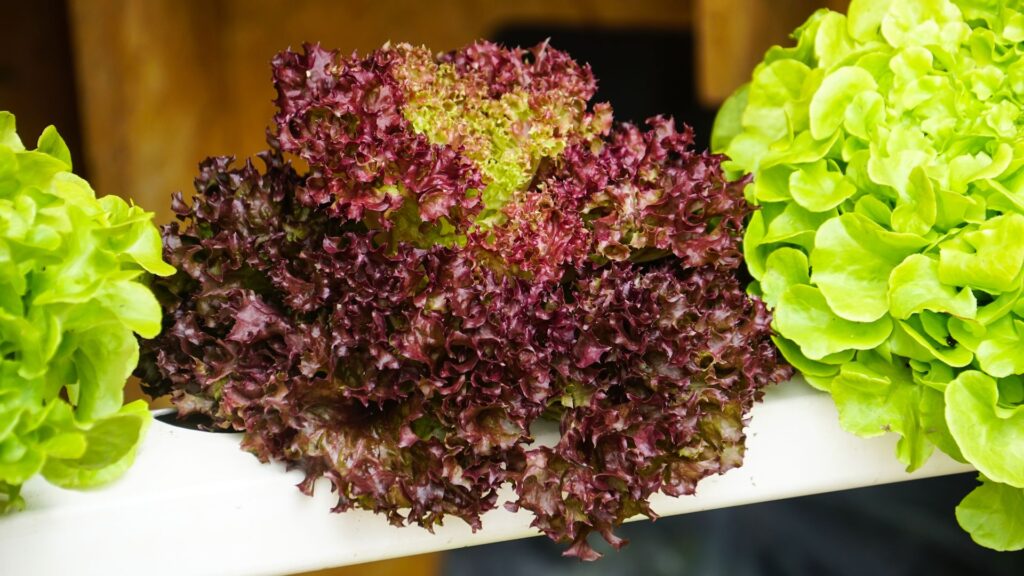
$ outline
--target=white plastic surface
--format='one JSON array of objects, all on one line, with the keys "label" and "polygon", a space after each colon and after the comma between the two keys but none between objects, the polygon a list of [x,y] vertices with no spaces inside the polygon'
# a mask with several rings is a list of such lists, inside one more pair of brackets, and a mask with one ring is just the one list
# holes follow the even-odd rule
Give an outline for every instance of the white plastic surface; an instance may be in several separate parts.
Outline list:
[{"label": "white plastic surface", "polygon": [[[0,518],[0,573],[5,576],[174,575],[259,576],[291,573],[533,536],[528,512],[514,514],[500,508],[483,517],[483,529],[474,534],[463,521],[453,518],[432,534],[418,527],[397,528],[370,512],[328,513],[335,501],[327,486],[319,483],[316,497],[305,497],[293,486],[303,478],[300,471],[285,472],[281,465],[264,465],[238,447],[239,435],[190,431],[155,421],[132,469],[118,483],[87,493],[60,490],[36,478],[24,487],[27,510]],[[865,440],[841,431],[831,398],[796,382],[772,390],[754,410],[748,432],[748,448],[744,466],[700,483],[695,497],[654,497],[653,510],[664,516],[967,471],[972,469],[937,452],[924,468],[908,475],[894,456],[895,435]]]}]

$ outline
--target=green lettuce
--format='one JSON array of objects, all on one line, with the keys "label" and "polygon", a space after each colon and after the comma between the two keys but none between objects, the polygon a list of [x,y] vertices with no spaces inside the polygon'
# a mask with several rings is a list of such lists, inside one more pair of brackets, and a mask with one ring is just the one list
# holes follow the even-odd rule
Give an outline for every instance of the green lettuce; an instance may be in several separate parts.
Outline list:
[{"label": "green lettuce", "polygon": [[979,544],[1001,550],[1024,549],[1024,184],[1024,10],[1019,3],[996,0],[853,0],[847,15],[821,9],[794,33],[795,47],[769,49],[750,82],[725,103],[716,122],[712,147],[730,157],[725,166],[732,177],[753,173],[745,198],[760,208],[749,223],[743,248],[754,281],[750,289],[774,309],[775,340],[785,357],[816,386],[832,393],[845,429],[866,437],[893,431],[900,436],[896,455],[911,471],[922,465],[936,448],[979,469],[984,482],[957,508],[957,518]]},{"label": "green lettuce", "polygon": [[123,406],[123,388],[139,357],[136,334],[145,338],[155,337],[161,329],[161,309],[155,297],[143,282],[146,274],[169,275],[175,270],[163,261],[161,238],[148,213],[112,195],[97,199],[87,182],[72,173],[70,150],[52,126],[43,131],[35,150],[26,150],[15,129],[14,115],[0,111],[0,513],[24,506],[20,486],[37,473],[59,487],[86,488],[116,479],[130,465],[151,417],[145,404],[139,401]]}]

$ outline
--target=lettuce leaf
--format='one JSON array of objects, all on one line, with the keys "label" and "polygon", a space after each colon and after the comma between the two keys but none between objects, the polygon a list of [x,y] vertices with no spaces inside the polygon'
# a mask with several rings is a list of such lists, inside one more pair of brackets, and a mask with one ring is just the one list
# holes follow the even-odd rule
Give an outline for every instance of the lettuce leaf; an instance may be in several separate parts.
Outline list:
[{"label": "lettuce leaf", "polygon": [[161,308],[144,281],[145,274],[169,275],[175,270],[162,260],[160,234],[151,222],[152,215],[112,195],[97,199],[87,182],[71,173],[71,154],[53,126],[43,131],[35,150],[26,150],[16,132],[14,115],[0,111],[0,494],[0,512],[23,507],[19,486],[40,472],[48,481],[64,487],[85,488],[112,481],[130,465],[150,418],[144,402],[123,405],[123,386],[137,363],[139,349],[135,334],[152,339],[161,329]]},{"label": "lettuce leaf", "polygon": [[1024,150],[1020,120],[1024,97],[1024,9],[1017,3],[964,0],[852,0],[847,14],[818,10],[794,35],[796,47],[770,49],[749,82],[722,107],[712,140],[732,176],[754,175],[745,197],[760,208],[747,227],[743,247],[754,282],[750,289],[774,309],[775,339],[784,355],[816,385],[833,393],[843,427],[862,436],[898,432],[897,456],[910,470],[921,466],[936,447],[975,466],[987,479],[958,509],[959,522],[983,545],[1014,550],[1024,538],[1024,511],[1018,502],[1024,482],[1024,341],[1024,195]]},{"label": "lettuce leaf", "polygon": [[971,535],[977,544],[1000,551],[1016,551],[1024,549],[1024,489],[992,481],[982,476],[982,484],[970,493],[956,508],[956,516],[959,522]]}]

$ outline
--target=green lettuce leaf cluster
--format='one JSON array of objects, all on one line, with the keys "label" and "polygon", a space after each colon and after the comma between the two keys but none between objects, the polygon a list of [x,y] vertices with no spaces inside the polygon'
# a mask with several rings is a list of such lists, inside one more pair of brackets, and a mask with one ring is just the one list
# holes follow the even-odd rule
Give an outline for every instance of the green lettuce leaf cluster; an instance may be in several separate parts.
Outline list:
[{"label": "green lettuce leaf cluster", "polygon": [[936,448],[979,469],[984,483],[957,508],[957,518],[980,544],[1000,550],[1024,549],[1024,117],[1024,10],[1019,2],[1000,0],[853,0],[847,15],[821,9],[795,32],[796,47],[770,49],[749,84],[727,101],[716,123],[713,146],[730,157],[729,171],[755,175],[746,198],[760,207],[749,222],[744,248],[755,291],[773,308],[778,347],[810,383],[833,394],[844,428],[865,437],[894,432],[901,436],[896,454],[910,471],[922,465]]},{"label": "green lettuce leaf cluster", "polygon": [[38,472],[55,485],[72,488],[90,487],[114,479],[130,465],[150,418],[146,405],[140,401],[123,406],[123,385],[138,361],[138,346],[134,332],[149,339],[159,334],[162,310],[150,290],[139,280],[144,273],[169,275],[175,270],[163,261],[161,239],[150,214],[112,195],[97,199],[87,182],[72,173],[69,149],[52,126],[43,131],[36,150],[26,150],[15,130],[14,115],[0,111],[0,513],[23,506],[20,486]]}]

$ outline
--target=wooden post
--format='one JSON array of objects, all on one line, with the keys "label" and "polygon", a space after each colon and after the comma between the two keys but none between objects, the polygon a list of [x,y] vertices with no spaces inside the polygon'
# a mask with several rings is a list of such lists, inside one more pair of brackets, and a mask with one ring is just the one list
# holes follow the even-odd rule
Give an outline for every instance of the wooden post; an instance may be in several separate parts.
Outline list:
[{"label": "wooden post", "polygon": [[769,46],[790,43],[789,34],[817,9],[823,7],[845,11],[849,0],[696,0],[694,7],[694,22],[697,44],[699,98],[703,104],[710,107],[717,106],[739,87],[748,81],[753,70]]}]

